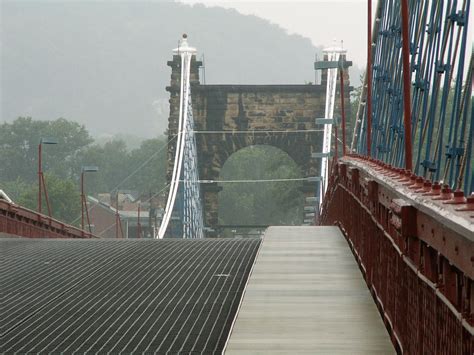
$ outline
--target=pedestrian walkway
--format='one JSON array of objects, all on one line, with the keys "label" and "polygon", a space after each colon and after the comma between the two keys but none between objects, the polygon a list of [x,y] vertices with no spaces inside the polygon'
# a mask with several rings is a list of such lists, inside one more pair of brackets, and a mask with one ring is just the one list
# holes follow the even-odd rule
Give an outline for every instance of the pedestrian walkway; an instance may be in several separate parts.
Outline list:
[{"label": "pedestrian walkway", "polygon": [[270,227],[266,232],[246,288],[243,299],[227,344],[226,354],[272,353],[343,354],[391,354],[395,353],[392,343],[352,253],[344,237],[337,227]]}]

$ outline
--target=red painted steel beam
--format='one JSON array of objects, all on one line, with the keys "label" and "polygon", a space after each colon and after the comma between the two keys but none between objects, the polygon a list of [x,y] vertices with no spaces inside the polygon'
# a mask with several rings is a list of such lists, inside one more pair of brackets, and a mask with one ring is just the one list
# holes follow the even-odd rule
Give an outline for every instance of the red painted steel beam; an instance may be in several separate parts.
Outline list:
[{"label": "red painted steel beam", "polygon": [[408,0],[402,0],[401,3],[402,31],[402,49],[403,71],[403,87],[404,109],[404,133],[405,155],[405,170],[412,170],[412,156],[411,111],[411,105],[410,101],[411,91],[411,79],[409,57],[409,46],[410,42],[409,33],[409,27]]},{"label": "red painted steel beam", "polygon": [[367,17],[368,17],[367,28],[367,70],[366,74],[367,78],[367,98],[366,102],[367,108],[367,156],[371,157],[371,141],[372,119],[372,1],[368,0]]},{"label": "red painted steel beam", "polygon": [[346,120],[345,116],[344,99],[344,83],[343,72],[343,68],[340,68],[340,82],[341,102],[341,107],[342,127],[342,153],[344,157],[346,154]]},{"label": "red painted steel beam", "polygon": [[65,224],[50,217],[6,201],[0,199],[0,233],[4,233],[8,235],[12,235],[31,238],[97,238],[93,234],[85,232],[73,226]]},{"label": "red painted steel beam", "polygon": [[40,141],[38,148],[38,194],[37,209],[40,214],[42,211],[42,188],[41,190],[42,184],[42,145]]},{"label": "red painted steel beam", "polygon": [[83,172],[82,170],[80,179],[81,191],[81,229],[84,230],[84,206],[86,203],[85,197],[84,194],[84,170]]},{"label": "red painted steel beam", "polygon": [[341,227],[360,266],[368,286],[380,311],[397,351],[410,354],[427,353],[459,353],[474,354],[474,231],[469,219],[469,207],[473,202],[466,199],[459,208],[445,201],[435,199],[435,195],[427,194],[417,181],[407,182],[404,169],[396,169],[382,162],[370,160],[361,156],[351,156],[339,160],[329,184],[321,215],[322,223],[328,225],[336,224]]}]

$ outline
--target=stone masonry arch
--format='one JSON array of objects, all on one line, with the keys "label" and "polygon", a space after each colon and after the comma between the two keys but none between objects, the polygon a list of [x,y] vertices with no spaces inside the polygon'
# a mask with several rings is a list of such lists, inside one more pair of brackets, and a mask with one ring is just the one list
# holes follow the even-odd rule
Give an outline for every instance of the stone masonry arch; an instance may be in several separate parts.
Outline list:
[{"label": "stone masonry arch", "polygon": [[[319,176],[320,163],[318,159],[311,158],[311,154],[322,151],[323,126],[315,124],[315,118],[323,118],[325,109],[326,75],[323,71],[320,85],[311,84],[295,85],[201,85],[199,81],[199,68],[202,64],[193,57],[191,68],[191,88],[199,164],[200,180],[218,180],[222,168],[227,158],[240,149],[254,145],[269,145],[283,150],[298,164],[304,177]],[[170,180],[175,149],[175,137],[178,126],[180,69],[180,59],[176,54],[168,64],[172,69],[171,84],[166,88],[170,93],[170,113],[168,131],[168,180]],[[216,230],[218,220],[218,194],[221,188],[215,183],[202,185],[206,226]],[[305,197],[315,196],[316,187],[314,182],[305,182],[302,187]],[[345,79],[345,96],[347,100],[344,107],[349,108],[349,79],[347,68],[344,73]]]}]

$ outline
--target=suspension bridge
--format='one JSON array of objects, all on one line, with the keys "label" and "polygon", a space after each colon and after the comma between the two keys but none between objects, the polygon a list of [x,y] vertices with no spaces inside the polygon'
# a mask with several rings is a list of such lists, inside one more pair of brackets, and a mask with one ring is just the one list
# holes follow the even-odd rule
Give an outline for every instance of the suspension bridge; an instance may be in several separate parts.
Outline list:
[{"label": "suspension bridge", "polygon": [[[368,0],[367,68],[354,122],[348,120],[349,76],[345,50],[336,46],[326,49],[314,68],[322,73],[320,85],[266,87],[199,85],[196,51],[184,35],[171,60],[170,112],[167,197],[160,225],[153,230],[153,240],[106,239],[11,202],[7,192],[0,192],[0,243],[2,250],[0,280],[4,294],[0,330],[2,353],[99,352],[206,353],[335,353],[474,354],[474,104],[472,91],[474,56],[469,38],[471,1],[379,0],[372,22],[372,4]],[[218,184],[282,181],[302,181],[304,197],[304,226],[269,226],[262,238],[219,238],[217,219]],[[258,143],[279,146],[302,167],[304,177],[292,179],[244,180],[220,180],[218,172],[232,152]],[[249,96],[261,103],[260,107],[249,109]],[[263,106],[273,107],[270,116]]]}]

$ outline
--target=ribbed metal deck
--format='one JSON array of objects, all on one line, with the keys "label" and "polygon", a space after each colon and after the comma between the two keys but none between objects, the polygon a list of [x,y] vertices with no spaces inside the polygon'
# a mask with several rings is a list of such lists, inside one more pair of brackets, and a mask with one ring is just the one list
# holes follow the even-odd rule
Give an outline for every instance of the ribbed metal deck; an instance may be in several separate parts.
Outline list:
[{"label": "ribbed metal deck", "polygon": [[221,353],[259,244],[259,240],[162,240],[158,241],[130,240],[66,240],[0,239],[0,282],[2,295],[0,353],[120,353],[178,353]]},{"label": "ribbed metal deck", "polygon": [[265,234],[261,247],[247,285],[226,350],[226,354],[279,353],[294,354],[298,353],[317,354],[391,354],[395,353],[388,334],[356,262],[346,241],[337,227],[270,227]]}]

